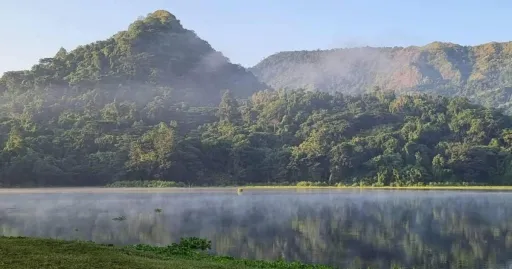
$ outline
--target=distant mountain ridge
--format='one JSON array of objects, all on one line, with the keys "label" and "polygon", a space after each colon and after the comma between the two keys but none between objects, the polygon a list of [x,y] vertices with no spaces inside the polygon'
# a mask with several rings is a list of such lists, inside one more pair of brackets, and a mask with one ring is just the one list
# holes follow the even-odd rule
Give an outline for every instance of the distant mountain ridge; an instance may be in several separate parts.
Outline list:
[{"label": "distant mountain ridge", "polygon": [[230,89],[237,95],[246,97],[257,91],[268,87],[260,82],[255,76],[240,65],[233,64],[219,52],[214,50],[209,43],[201,39],[192,31],[184,28],[176,17],[168,11],[158,10],[132,23],[126,31],[122,31],[105,40],[81,46],[69,52],[61,48],[54,57],[42,59],[31,70],[6,72],[0,80],[0,90],[22,91],[34,88],[41,88],[57,86],[68,87],[91,88],[108,85],[134,86],[138,88],[160,86],[169,87],[179,91],[184,101],[195,103],[211,103],[217,105],[223,90]]},{"label": "distant mountain ridge", "polygon": [[425,46],[395,47],[369,47],[308,51],[296,51],[280,52],[268,57],[250,69],[261,81],[275,88],[298,88],[315,89],[332,92],[338,91],[352,94],[364,92],[375,86],[398,92],[422,92],[452,96],[465,96],[479,103],[503,108],[508,111],[511,107],[512,79],[512,42],[499,43],[495,42],[474,46],[463,46],[451,43],[434,42]]}]

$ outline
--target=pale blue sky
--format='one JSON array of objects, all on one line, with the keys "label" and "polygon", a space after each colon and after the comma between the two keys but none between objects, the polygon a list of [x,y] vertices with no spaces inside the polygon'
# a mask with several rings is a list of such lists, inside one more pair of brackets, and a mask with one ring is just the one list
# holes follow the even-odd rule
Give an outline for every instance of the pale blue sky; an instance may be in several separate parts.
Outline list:
[{"label": "pale blue sky", "polygon": [[40,58],[53,56],[61,46],[70,50],[80,45],[107,38],[118,31],[123,30],[138,17],[159,9],[166,9],[178,17],[186,28],[194,30],[202,38],[206,40],[217,50],[221,51],[235,63],[252,66],[266,56],[284,50],[320,49],[361,45],[380,46],[424,45],[433,41],[443,41],[470,45],[496,41],[512,41],[512,29],[510,21],[512,14],[512,0],[316,0],[162,0],[0,0],[0,72],[28,68]]}]

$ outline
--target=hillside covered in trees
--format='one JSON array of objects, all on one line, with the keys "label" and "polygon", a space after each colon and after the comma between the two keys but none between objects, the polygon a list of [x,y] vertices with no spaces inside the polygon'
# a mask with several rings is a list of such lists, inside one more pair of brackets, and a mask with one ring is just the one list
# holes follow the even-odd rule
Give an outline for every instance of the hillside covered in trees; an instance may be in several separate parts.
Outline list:
[{"label": "hillside covered in trees", "polygon": [[79,47],[69,52],[62,47],[54,57],[42,59],[29,70],[6,72],[0,80],[0,91],[16,95],[29,92],[51,92],[56,95],[81,93],[99,91],[109,91],[110,96],[138,95],[137,98],[143,101],[153,98],[153,88],[164,87],[174,90],[174,101],[184,101],[190,104],[198,104],[217,105],[220,100],[221,92],[227,89],[236,88],[236,94],[242,97],[246,97],[257,91],[267,89],[253,74],[241,66],[233,64],[219,52],[215,51],[207,42],[199,38],[193,31],[185,29],[174,15],[164,10],[159,10],[132,23],[126,31],[121,31],[108,39]]},{"label": "hillside covered in trees", "polygon": [[[240,102],[227,90],[217,110],[166,106],[172,99],[164,92],[144,106],[139,106],[133,101],[119,99],[95,108],[94,100],[104,98],[100,93],[76,99],[64,96],[53,103],[33,100],[24,108],[15,102],[8,104],[20,114],[3,115],[1,124],[3,149],[1,153],[0,182],[2,186],[87,185],[104,185],[119,180],[144,180],[159,179],[180,182],[191,185],[295,184],[301,181],[323,182],[327,184],[408,185],[435,182],[493,184],[512,184],[512,122],[510,118],[490,109],[471,104],[467,99],[439,97],[424,95],[403,95],[398,97],[390,92],[376,92],[358,96],[300,91],[265,91],[256,93],[248,100]],[[76,103],[77,107],[63,106],[63,100]],[[77,105],[84,101],[83,107]]]},{"label": "hillside covered in trees", "polygon": [[[358,95],[299,90],[267,90],[251,73],[240,66],[232,64],[191,31],[184,29],[173,15],[165,11],[156,11],[130,25],[127,31],[120,32],[109,39],[80,47],[70,52],[61,49],[53,58],[43,59],[30,70],[6,73],[0,80],[0,186],[100,186],[122,180],[148,180],[159,179],[193,185],[295,184],[302,181],[321,182],[325,184],[409,185],[436,182],[494,184],[512,184],[511,162],[512,120],[498,111],[473,104],[466,99],[422,95],[396,95],[388,87],[396,87],[397,93],[403,93],[401,84],[388,83],[385,91],[375,87],[372,92]],[[471,79],[457,72],[461,84],[469,85],[469,81],[501,81],[502,58],[495,58],[490,66],[471,69]],[[371,85],[363,79],[349,86],[356,90]],[[505,45],[490,45],[500,53],[506,55]],[[415,49],[388,49],[394,54]],[[320,69],[316,74],[328,76],[331,71]]]},{"label": "hillside covered in trees", "polygon": [[422,47],[392,47],[382,48],[368,47],[325,50],[280,52],[266,58],[250,70],[263,82],[275,88],[302,88],[354,94],[363,93],[376,86],[399,93],[408,92],[415,92],[439,94],[447,96],[464,96],[477,103],[503,109],[512,114],[512,42],[504,43],[491,43],[475,46],[465,46],[449,43],[435,42]]}]

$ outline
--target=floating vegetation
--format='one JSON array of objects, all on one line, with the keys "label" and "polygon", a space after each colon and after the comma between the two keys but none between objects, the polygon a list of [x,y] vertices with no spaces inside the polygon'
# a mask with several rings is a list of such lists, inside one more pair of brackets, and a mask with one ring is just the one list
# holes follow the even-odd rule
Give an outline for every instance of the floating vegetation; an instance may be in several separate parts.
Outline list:
[{"label": "floating vegetation", "polygon": [[154,211],[157,213],[161,213],[162,211],[162,209],[160,208],[156,208]]},{"label": "floating vegetation", "polygon": [[114,218],[111,220],[118,221],[122,221],[126,220],[126,217],[124,216],[121,216]]}]

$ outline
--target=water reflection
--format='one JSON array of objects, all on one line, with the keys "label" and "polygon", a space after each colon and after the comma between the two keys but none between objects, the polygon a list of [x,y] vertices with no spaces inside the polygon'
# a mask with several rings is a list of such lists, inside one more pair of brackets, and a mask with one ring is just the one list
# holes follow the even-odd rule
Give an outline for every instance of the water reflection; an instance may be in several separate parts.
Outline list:
[{"label": "water reflection", "polygon": [[[344,268],[362,268],[369,266],[388,268],[394,264],[418,268],[503,268],[512,257],[512,193],[488,192],[364,191],[310,191],[306,192],[280,191],[255,192],[246,190],[241,196],[232,191],[169,193],[106,193],[0,194],[0,234],[90,240],[104,243],[127,244],[143,243],[165,245],[177,241],[180,237],[195,236],[209,238],[213,244],[213,252],[233,256],[260,259],[273,259],[300,260],[306,262],[328,264]],[[127,218],[116,221],[112,219],[122,216]]]}]

